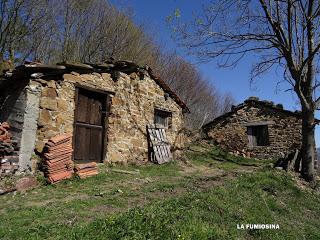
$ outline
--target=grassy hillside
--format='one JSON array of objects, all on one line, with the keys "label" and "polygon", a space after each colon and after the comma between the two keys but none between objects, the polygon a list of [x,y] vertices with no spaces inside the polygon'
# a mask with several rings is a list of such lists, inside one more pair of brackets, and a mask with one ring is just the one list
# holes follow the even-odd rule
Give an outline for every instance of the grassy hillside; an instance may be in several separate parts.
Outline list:
[{"label": "grassy hillside", "polygon": [[[268,171],[260,172],[243,176],[236,180],[228,182],[221,186],[204,191],[197,191],[164,201],[155,203],[143,208],[135,208],[123,214],[96,220],[88,224],[77,226],[69,236],[77,236],[83,239],[101,239],[105,237],[112,239],[240,239],[320,239],[319,222],[320,205],[317,197],[309,193],[304,193],[295,186],[288,176]],[[280,225],[280,230],[237,230],[236,225],[243,223],[275,223]]]},{"label": "grassy hillside", "polygon": [[[269,162],[230,156],[211,145],[199,144],[190,148],[186,155],[188,160],[186,163],[178,162],[161,166],[151,165],[138,167],[130,166],[122,169],[136,172],[136,174],[126,174],[103,170],[98,176],[83,180],[76,179],[51,186],[44,186],[24,194],[1,196],[0,239],[320,239],[320,205],[319,194],[314,190],[298,187],[292,177],[284,172],[272,170]],[[279,230],[238,230],[236,225],[248,223],[273,223],[281,225]]]}]

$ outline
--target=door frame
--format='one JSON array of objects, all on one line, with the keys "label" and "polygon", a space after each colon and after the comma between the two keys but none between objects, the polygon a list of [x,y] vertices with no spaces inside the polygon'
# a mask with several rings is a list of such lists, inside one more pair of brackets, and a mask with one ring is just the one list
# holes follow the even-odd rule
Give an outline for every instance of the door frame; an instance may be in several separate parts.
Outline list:
[{"label": "door frame", "polygon": [[106,154],[107,154],[107,145],[108,139],[107,135],[108,131],[108,120],[110,113],[111,103],[111,99],[110,95],[114,95],[114,92],[91,88],[92,87],[84,86],[79,84],[75,84],[75,91],[74,102],[75,106],[74,111],[73,130],[72,145],[74,152],[73,150],[72,158],[74,162],[80,162],[77,160],[75,160],[75,136],[77,124],[76,125],[78,110],[79,90],[84,90],[96,94],[104,96],[104,102],[106,110],[102,122],[102,143],[101,158],[101,162],[104,162]]}]

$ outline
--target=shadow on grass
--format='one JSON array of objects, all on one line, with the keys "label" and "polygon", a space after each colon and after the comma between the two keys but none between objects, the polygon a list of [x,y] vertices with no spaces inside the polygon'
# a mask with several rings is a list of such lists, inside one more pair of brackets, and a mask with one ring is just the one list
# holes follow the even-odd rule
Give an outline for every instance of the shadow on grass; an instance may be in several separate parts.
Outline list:
[{"label": "shadow on grass", "polygon": [[215,146],[206,144],[206,145],[196,144],[198,145],[190,146],[188,150],[187,157],[189,160],[199,162],[206,163],[210,165],[214,164],[216,162],[227,163],[236,164],[234,165],[253,167],[257,167],[273,162],[270,160],[261,160],[239,156],[236,156],[226,152]]}]

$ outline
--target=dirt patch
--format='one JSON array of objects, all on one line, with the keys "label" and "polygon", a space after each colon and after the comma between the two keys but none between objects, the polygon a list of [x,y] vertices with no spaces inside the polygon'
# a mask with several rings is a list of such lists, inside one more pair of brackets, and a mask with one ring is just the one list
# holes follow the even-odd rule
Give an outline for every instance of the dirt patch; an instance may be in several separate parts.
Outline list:
[{"label": "dirt patch", "polygon": [[120,212],[120,209],[111,205],[98,205],[90,209],[90,211],[100,213],[111,213]]},{"label": "dirt patch", "polygon": [[199,173],[203,173],[205,174],[213,172],[219,172],[224,171],[217,168],[214,168],[209,166],[203,165],[197,165],[187,162],[189,163],[180,163],[180,166],[181,170],[179,171],[183,176],[193,174],[198,172]]}]

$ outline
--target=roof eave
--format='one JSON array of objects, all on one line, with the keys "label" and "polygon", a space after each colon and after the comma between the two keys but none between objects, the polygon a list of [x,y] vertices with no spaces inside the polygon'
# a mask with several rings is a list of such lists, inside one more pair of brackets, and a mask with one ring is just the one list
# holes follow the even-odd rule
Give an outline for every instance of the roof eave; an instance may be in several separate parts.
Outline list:
[{"label": "roof eave", "polygon": [[[187,106],[179,97],[168,85],[165,81],[155,74],[149,66],[141,67],[135,63],[130,61],[116,61],[104,64],[77,63],[69,62],[62,62],[55,65],[48,65],[40,63],[32,62],[28,62],[15,68],[10,75],[10,78],[20,78],[21,76],[33,78],[32,74],[37,73],[41,73],[50,75],[61,75],[72,71],[88,73],[93,72],[108,72],[117,71],[126,73],[131,72],[137,72],[146,71],[155,82],[182,108],[185,112],[190,113],[190,110]],[[36,75],[37,78],[40,75]]]}]

